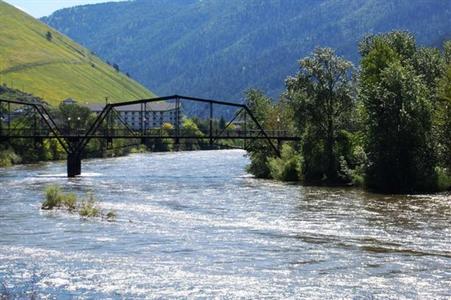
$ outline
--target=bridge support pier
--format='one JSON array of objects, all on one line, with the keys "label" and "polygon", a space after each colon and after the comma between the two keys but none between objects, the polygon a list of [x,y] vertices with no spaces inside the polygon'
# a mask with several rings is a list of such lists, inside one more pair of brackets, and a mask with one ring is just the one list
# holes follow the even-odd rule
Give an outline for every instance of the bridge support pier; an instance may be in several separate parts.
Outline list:
[{"label": "bridge support pier", "polygon": [[67,175],[69,178],[73,178],[77,176],[81,175],[81,155],[78,153],[69,153],[67,157]]}]

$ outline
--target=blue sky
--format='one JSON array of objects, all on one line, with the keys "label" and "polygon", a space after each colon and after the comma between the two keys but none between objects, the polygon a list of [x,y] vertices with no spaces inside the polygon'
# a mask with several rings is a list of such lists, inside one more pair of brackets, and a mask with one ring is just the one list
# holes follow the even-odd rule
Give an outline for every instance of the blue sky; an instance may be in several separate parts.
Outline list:
[{"label": "blue sky", "polygon": [[38,18],[40,17],[49,15],[53,12],[57,10],[62,8],[85,4],[89,4],[106,2],[113,1],[121,1],[119,0],[4,0],[8,3],[20,8],[21,9],[31,15]]}]

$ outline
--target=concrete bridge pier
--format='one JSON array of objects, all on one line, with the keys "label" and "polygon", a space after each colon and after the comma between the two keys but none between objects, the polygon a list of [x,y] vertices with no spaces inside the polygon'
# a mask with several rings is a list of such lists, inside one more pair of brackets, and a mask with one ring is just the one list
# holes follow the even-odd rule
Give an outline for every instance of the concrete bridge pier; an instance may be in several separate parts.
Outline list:
[{"label": "concrete bridge pier", "polygon": [[79,153],[69,153],[67,157],[67,175],[69,178],[73,178],[77,176],[81,175],[81,154]]}]

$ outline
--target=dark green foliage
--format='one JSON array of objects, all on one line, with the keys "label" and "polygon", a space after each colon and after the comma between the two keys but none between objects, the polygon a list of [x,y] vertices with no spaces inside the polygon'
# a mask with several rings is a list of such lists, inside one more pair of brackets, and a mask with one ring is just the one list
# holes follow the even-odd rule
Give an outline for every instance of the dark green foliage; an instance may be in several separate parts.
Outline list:
[{"label": "dark green foliage", "polygon": [[18,156],[12,148],[12,147],[5,144],[5,145],[0,144],[0,167],[8,167],[21,162],[22,161],[20,156]]},{"label": "dark green foliage", "polygon": [[[279,104],[275,105],[259,91],[250,90],[247,103],[266,129],[274,129],[274,116],[279,116],[282,107],[287,111],[285,119],[294,119],[298,132],[302,138],[300,157],[293,148],[285,147],[281,158],[276,158],[266,147],[250,147],[251,164],[247,170],[259,177],[281,180],[300,180],[306,183],[323,184],[350,184],[367,187],[377,192],[396,193],[432,192],[451,188],[451,90],[450,43],[445,43],[443,53],[434,48],[418,48],[412,35],[407,32],[394,32],[380,35],[367,37],[361,42],[362,64],[358,87],[358,99],[354,100],[356,83],[352,78],[350,63],[338,57],[329,49],[319,49],[310,57],[300,61],[301,70],[296,76],[286,80],[287,90]],[[289,129],[290,123],[283,126]]]},{"label": "dark green foliage", "polygon": [[251,163],[247,166],[246,171],[258,178],[271,178],[271,171],[268,164],[268,159],[274,156],[274,153],[270,149],[264,148],[258,151],[254,148],[255,150],[249,151],[249,155]]},{"label": "dark green foliage", "polygon": [[433,48],[421,48],[416,52],[415,52],[412,58],[412,64],[417,74],[423,77],[422,79],[429,91],[432,103],[434,106],[436,101],[436,97],[437,85],[445,70],[445,58],[442,54],[439,49]]},{"label": "dark green foliage", "polygon": [[225,117],[221,117],[219,123],[218,128],[219,126],[220,131],[221,130],[225,129],[226,125],[226,122],[224,118]]},{"label": "dark green foliage", "polygon": [[[193,136],[200,137],[204,136],[204,133],[200,130],[195,122],[191,119],[184,119],[182,125],[181,129],[182,135],[189,136]],[[181,145],[183,150],[197,150],[201,149],[201,147],[198,140],[196,139],[184,139],[184,141],[183,145]]]},{"label": "dark green foliage", "polygon": [[80,128],[89,128],[89,125],[92,123],[96,116],[92,113],[88,107],[82,106],[75,104],[66,104],[59,104],[58,110],[53,112],[53,114],[57,120],[58,124],[60,125],[61,129],[67,130],[73,133],[77,132]]},{"label": "dark green foliage", "polygon": [[[259,140],[249,142],[246,148],[249,154],[252,163],[247,167],[247,171],[258,178],[271,178],[271,172],[268,165],[268,159],[275,155],[274,151],[269,146],[266,141]],[[269,115],[274,109],[271,99],[265,96],[261,91],[255,90],[249,90],[246,94],[246,104],[258,122],[267,129],[270,127],[265,126],[265,122],[269,121]],[[248,125],[248,129],[255,129],[256,125],[252,123]]]},{"label": "dark green foliage", "polygon": [[439,46],[444,38],[450,37],[451,19],[451,2],[447,0],[233,0],[176,1],[168,0],[138,0],[70,8],[59,11],[44,19],[46,23],[93,50],[104,58],[124,66],[141,82],[161,95],[172,94],[176,91],[182,94],[228,99],[241,99],[245,90],[256,86],[275,99],[282,91],[284,78],[295,71],[295,61],[311,52],[317,46],[334,48],[348,59],[357,62],[359,57],[355,44],[368,33],[377,33],[402,28],[410,31],[418,37],[421,44]]},{"label": "dark green foliage", "polygon": [[312,55],[300,61],[300,72],[294,77],[288,78],[286,82],[287,89],[285,96],[293,109],[297,127],[302,139],[302,154],[305,162],[302,170],[304,178],[307,182],[321,182],[338,183],[344,179],[340,175],[340,164],[339,159],[342,155],[346,159],[351,151],[350,146],[346,146],[347,141],[340,134],[340,130],[348,129],[349,121],[355,106],[352,76],[353,67],[351,63],[342,58],[337,56],[333,50],[328,48],[318,48]]},{"label": "dark green foliage", "polygon": [[434,127],[436,131],[437,149],[440,165],[448,170],[448,174],[451,175],[451,60],[448,64],[447,69],[439,81],[438,88],[438,100],[436,106],[434,118]]},{"label": "dark green foliage", "polygon": [[48,41],[52,41],[53,37],[52,33],[49,31],[48,30],[46,34],[46,38]]},{"label": "dark green foliage", "polygon": [[430,100],[431,92],[426,85],[427,77],[415,69],[414,59],[425,54],[416,50],[415,43],[411,35],[407,33],[397,32],[373,37],[371,42],[363,52],[361,86],[361,94],[367,113],[367,150],[369,162],[366,174],[366,183],[370,189],[392,193],[405,193],[423,191],[432,191],[436,189],[436,175],[434,169],[436,162],[433,146],[432,135],[432,104]]},{"label": "dark green foliage", "polygon": [[270,158],[268,164],[270,170],[271,178],[282,181],[286,181],[291,182],[300,181],[301,177],[301,160],[300,154],[295,151],[289,144],[283,144],[281,152],[281,158]]}]

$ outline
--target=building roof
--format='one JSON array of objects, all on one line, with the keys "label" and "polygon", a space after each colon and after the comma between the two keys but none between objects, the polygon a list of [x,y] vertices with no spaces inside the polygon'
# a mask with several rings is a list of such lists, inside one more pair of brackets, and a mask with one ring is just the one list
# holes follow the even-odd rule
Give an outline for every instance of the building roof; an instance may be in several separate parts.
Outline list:
[{"label": "building roof", "polygon": [[[166,111],[175,110],[176,108],[176,104],[174,103],[170,103],[165,101],[161,101],[159,102],[155,102],[147,103],[145,107],[146,112],[147,111]],[[126,112],[124,111],[131,112],[140,112],[141,110],[141,104],[134,104],[132,105],[128,105],[115,107],[116,110],[120,112]],[[98,104],[94,104],[90,105],[86,105],[91,111],[95,112],[99,112],[103,110],[105,106],[106,105]]]},{"label": "building roof", "polygon": [[66,98],[68,99],[65,99],[61,102],[64,104],[76,104],[77,102],[77,101],[71,98]]}]

